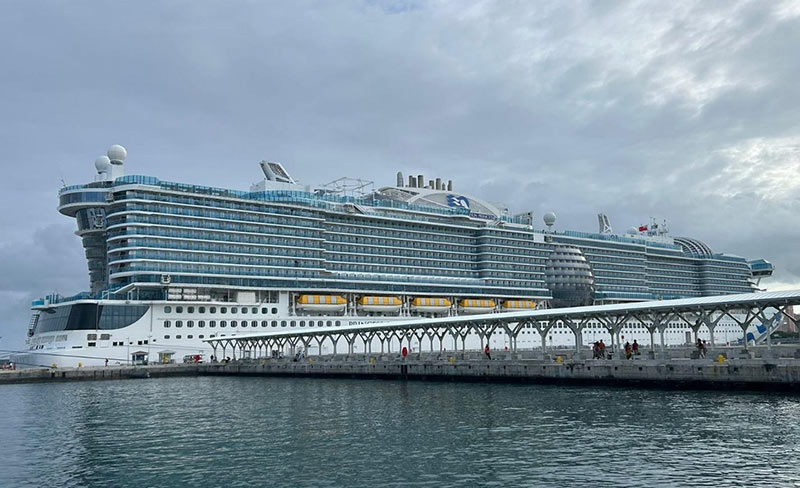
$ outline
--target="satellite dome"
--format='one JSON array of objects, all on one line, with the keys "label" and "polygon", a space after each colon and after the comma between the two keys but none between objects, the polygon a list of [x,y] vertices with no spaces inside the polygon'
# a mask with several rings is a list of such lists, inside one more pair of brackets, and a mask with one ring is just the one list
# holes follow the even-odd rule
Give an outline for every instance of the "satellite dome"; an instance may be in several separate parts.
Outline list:
[{"label": "satellite dome", "polygon": [[98,173],[109,172],[111,165],[109,157],[104,155],[99,157],[95,161],[95,166]]},{"label": "satellite dome", "polygon": [[544,223],[549,227],[553,225],[556,221],[556,215],[552,212],[547,212],[543,217]]},{"label": "satellite dome", "polygon": [[126,159],[127,155],[127,151],[123,146],[115,144],[110,147],[107,152],[108,158],[112,161],[121,163]]},{"label": "satellite dome", "polygon": [[627,234],[634,235],[638,234],[638,228],[634,226],[632,226],[627,229]]}]

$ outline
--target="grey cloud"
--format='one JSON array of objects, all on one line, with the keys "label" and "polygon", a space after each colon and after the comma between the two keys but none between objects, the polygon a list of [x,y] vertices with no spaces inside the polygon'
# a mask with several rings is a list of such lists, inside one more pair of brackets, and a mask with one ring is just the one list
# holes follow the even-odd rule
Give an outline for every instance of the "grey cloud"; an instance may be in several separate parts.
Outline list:
[{"label": "grey cloud", "polygon": [[[10,2],[0,3],[1,89],[4,115],[0,132],[0,158],[4,170],[2,214],[2,310],[9,321],[0,331],[5,338],[20,337],[27,321],[24,299],[56,289],[67,294],[87,288],[85,264],[72,222],[55,212],[55,194],[63,178],[69,185],[92,179],[92,160],[114,142],[129,147],[128,172],[215,186],[245,188],[258,177],[257,160],[281,160],[301,180],[317,184],[347,174],[390,185],[397,170],[456,179],[457,188],[508,204],[515,211],[557,212],[559,227],[594,230],[596,212],[606,211],[619,231],[653,216],[669,218],[674,235],[696,235],[717,250],[773,260],[779,270],[775,281],[800,284],[800,267],[792,243],[797,241],[798,179],[785,177],[797,164],[800,59],[790,49],[800,44],[800,22],[788,3],[738,2],[683,2],[654,5],[648,2],[334,2],[259,3],[255,2]],[[743,151],[759,139],[764,151]],[[37,235],[60,245],[49,249]]]}]

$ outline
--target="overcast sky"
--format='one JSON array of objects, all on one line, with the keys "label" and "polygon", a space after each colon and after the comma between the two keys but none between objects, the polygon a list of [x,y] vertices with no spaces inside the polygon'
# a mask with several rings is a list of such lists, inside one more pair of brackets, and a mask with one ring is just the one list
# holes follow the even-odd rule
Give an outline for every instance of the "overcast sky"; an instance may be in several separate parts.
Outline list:
[{"label": "overcast sky", "polygon": [[291,1],[257,2],[147,1],[125,2],[1,0],[0,9],[0,157],[3,171],[0,222],[0,348],[22,347],[31,300],[54,290],[66,295],[88,289],[88,276],[75,222],[56,211],[58,187],[93,180],[93,161],[115,142],[128,148],[127,174],[148,174],[167,180],[245,189],[262,175],[256,163],[263,159],[282,161],[295,178],[316,185],[344,175],[372,180],[379,186],[394,184],[396,171],[454,180],[458,190],[505,203],[514,211],[556,212],[560,229],[597,231],[596,213],[606,212],[617,232],[654,217],[668,219],[672,234],[700,238],[716,251],[770,260],[778,268],[769,288],[800,288],[800,55],[800,3],[791,1],[599,2],[469,2]]}]

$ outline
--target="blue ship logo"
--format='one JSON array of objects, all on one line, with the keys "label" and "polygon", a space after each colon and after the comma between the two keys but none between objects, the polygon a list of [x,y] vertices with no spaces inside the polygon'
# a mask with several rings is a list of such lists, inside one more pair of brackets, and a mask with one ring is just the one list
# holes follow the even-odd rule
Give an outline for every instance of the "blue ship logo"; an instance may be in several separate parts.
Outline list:
[{"label": "blue ship logo", "polygon": [[447,195],[447,199],[449,207],[459,207],[470,210],[469,201],[466,197],[462,196],[451,195]]}]

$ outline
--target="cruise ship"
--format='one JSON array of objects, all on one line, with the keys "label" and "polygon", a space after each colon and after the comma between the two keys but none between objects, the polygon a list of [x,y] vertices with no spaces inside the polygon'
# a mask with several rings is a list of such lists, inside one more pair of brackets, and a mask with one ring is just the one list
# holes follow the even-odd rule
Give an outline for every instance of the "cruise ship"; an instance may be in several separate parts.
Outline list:
[{"label": "cruise ship", "polygon": [[[33,303],[25,350],[14,357],[20,365],[68,366],[113,364],[144,360],[167,362],[212,355],[205,339],[288,328],[327,327],[429,317],[743,293],[756,291],[761,279],[772,275],[772,265],[764,259],[751,260],[716,251],[697,239],[670,236],[666,222],[654,220],[615,234],[606,215],[598,215],[598,232],[556,230],[556,214],[546,213],[540,227],[531,212],[513,215],[505,206],[457,191],[452,180],[397,173],[395,185],[377,188],[370,182],[345,178],[315,188],[296,181],[281,163],[261,161],[262,179],[244,191],[164,181],[153,176],[125,175],[126,149],[116,144],[95,161],[96,175],[91,183],[60,188],[58,212],[76,220],[88,265],[90,290],[73,296],[49,295]],[[715,330],[716,342],[732,342],[742,335],[737,324],[722,322]],[[575,344],[567,327],[554,327],[548,340],[553,347]],[[686,343],[688,325],[675,323],[666,335],[669,344]],[[583,337],[590,342],[610,338],[600,324],[590,324]],[[622,334],[647,345],[650,338],[642,326],[633,325]],[[520,348],[539,346],[538,334],[518,338]],[[503,334],[495,334],[491,347],[504,347]],[[704,327],[699,336],[710,340]]]}]

